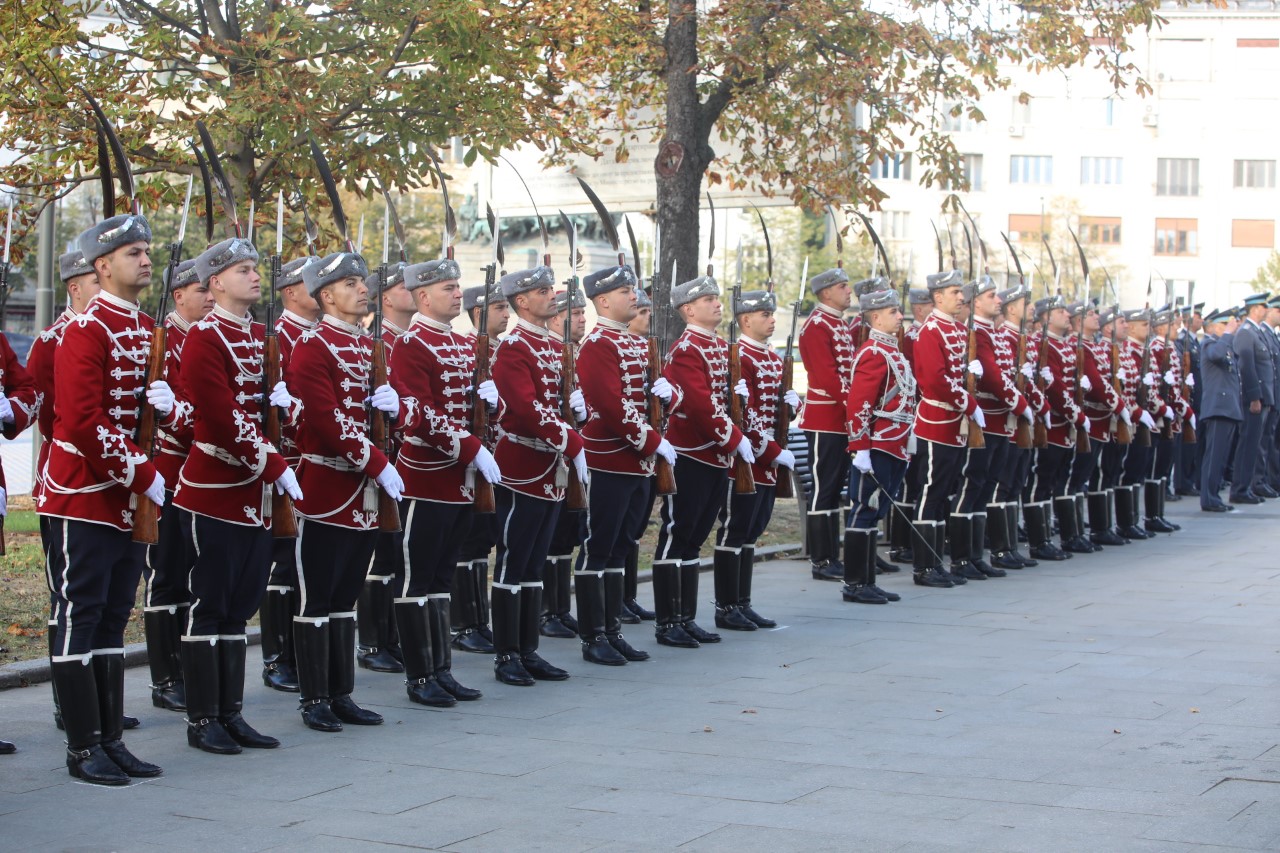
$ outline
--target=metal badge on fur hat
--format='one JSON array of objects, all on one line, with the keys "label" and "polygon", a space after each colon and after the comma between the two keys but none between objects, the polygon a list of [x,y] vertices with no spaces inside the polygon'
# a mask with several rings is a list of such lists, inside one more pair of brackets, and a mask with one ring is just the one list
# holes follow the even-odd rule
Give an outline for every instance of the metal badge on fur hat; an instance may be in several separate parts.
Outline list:
[{"label": "metal badge on fur hat", "polygon": [[555,287],[555,272],[548,266],[541,265],[533,268],[509,273],[503,276],[499,282],[503,293],[509,299],[519,294],[545,287]]},{"label": "metal badge on fur hat", "polygon": [[972,283],[975,295],[981,295],[990,291],[996,290],[996,283],[990,275],[985,274],[979,277],[976,281]]},{"label": "metal badge on fur hat", "polygon": [[888,279],[882,276],[876,276],[870,278],[864,279],[857,282],[853,285],[853,291],[856,297],[860,297],[865,294],[887,289],[891,286]]},{"label": "metal badge on fur hat", "polygon": [[72,278],[94,272],[92,265],[86,261],[83,254],[78,248],[60,255],[58,261],[60,278],[64,283]]},{"label": "metal badge on fur hat", "polygon": [[1002,304],[1006,305],[1013,301],[1027,297],[1030,293],[1030,288],[1023,284],[1019,284],[1008,288],[999,292],[998,296]]},{"label": "metal badge on fur hat", "polygon": [[[403,267],[402,275],[406,288],[412,291],[421,287],[448,281],[455,281],[461,279],[461,272],[459,264],[452,258],[440,258]],[[480,285],[479,289],[482,294],[484,285]],[[392,281],[390,286],[394,286],[396,281]]]},{"label": "metal badge on fur hat", "polygon": [[932,298],[930,293],[927,289],[917,288],[910,288],[908,298],[909,303],[913,305],[928,305],[932,304]]},{"label": "metal badge on fur hat", "polygon": [[151,228],[146,218],[139,214],[129,214],[111,217],[98,223],[80,234],[77,240],[77,246],[88,264],[92,266],[95,260],[127,245],[138,242],[151,242],[152,238]]},{"label": "metal badge on fur hat", "polygon": [[1152,313],[1151,321],[1155,325],[1164,325],[1170,323],[1174,316],[1174,311],[1170,308],[1166,307]]},{"label": "metal badge on fur hat", "polygon": [[637,286],[638,280],[634,272],[629,265],[620,265],[595,272],[583,278],[583,290],[588,298],[593,298],[609,291],[629,286]]},{"label": "metal badge on fur hat", "polygon": [[1046,314],[1053,309],[1058,308],[1065,308],[1066,304],[1061,296],[1048,296],[1036,301],[1034,305],[1035,307],[1035,316],[1038,318]]},{"label": "metal badge on fur hat", "polygon": [[1142,308],[1137,309],[1129,309],[1121,312],[1123,317],[1130,323],[1137,322],[1146,322],[1150,320],[1150,309]]},{"label": "metal badge on fur hat", "polygon": [[259,259],[259,253],[250,241],[237,237],[225,240],[210,247],[195,258],[195,266],[199,280],[207,283],[211,277],[243,261],[252,261],[256,263]]},{"label": "metal badge on fur hat", "polygon": [[959,270],[953,270],[926,275],[926,284],[929,291],[935,291],[944,289],[951,286],[963,286],[963,278]]},{"label": "metal badge on fur hat", "polygon": [[776,312],[776,297],[773,293],[762,290],[742,291],[734,306],[734,312],[735,316],[743,314],[763,311]]},{"label": "metal badge on fur hat", "polygon": [[1100,327],[1113,323],[1121,313],[1118,305],[1112,305],[1100,309],[1099,314],[1099,323]]},{"label": "metal badge on fur hat", "polygon": [[[463,310],[468,311],[478,308],[484,302],[486,285],[477,285],[463,289]],[[508,300],[497,283],[489,288],[488,303],[493,304],[505,304]]]},{"label": "metal badge on fur hat", "polygon": [[899,306],[899,298],[897,292],[892,290],[878,290],[862,294],[859,298],[859,307],[862,312],[867,312],[885,308]]},{"label": "metal badge on fur hat", "polygon": [[647,291],[638,288],[636,292],[637,300],[636,309],[647,308],[652,308],[652,301]]},{"label": "metal badge on fur hat", "polygon": [[843,268],[834,268],[825,271],[811,278],[809,283],[812,293],[816,295],[822,290],[834,285],[850,281],[848,274]]},{"label": "metal badge on fur hat", "polygon": [[[568,290],[557,292],[555,295],[553,304],[557,313],[563,313],[566,309],[568,302]],[[580,289],[574,291],[573,308],[578,309],[585,309],[586,305],[586,301]]]},{"label": "metal badge on fur hat", "polygon": [[171,283],[169,279],[169,270],[167,266],[162,275],[163,282],[172,292],[199,282],[200,280],[195,259],[190,259],[181,262],[177,267]]},{"label": "metal badge on fur hat", "polygon": [[672,307],[677,308],[704,296],[712,296],[719,297],[720,291],[716,280],[710,276],[701,276],[671,288],[671,301]]},{"label": "metal badge on fur hat", "polygon": [[319,263],[309,264],[303,270],[303,280],[309,294],[314,297],[323,287],[350,277],[357,277],[363,281],[369,274],[367,263],[359,254],[350,252],[336,252],[321,259]]},{"label": "metal badge on fur hat", "polygon": [[407,265],[402,260],[385,265],[386,281],[382,279],[383,267],[372,270],[370,275],[365,282],[371,296],[376,295],[405,281],[404,275]]},{"label": "metal badge on fur hat", "polygon": [[313,255],[293,260],[283,265],[277,285],[277,291],[293,285],[303,283],[303,272],[307,266],[321,262],[321,258]]}]

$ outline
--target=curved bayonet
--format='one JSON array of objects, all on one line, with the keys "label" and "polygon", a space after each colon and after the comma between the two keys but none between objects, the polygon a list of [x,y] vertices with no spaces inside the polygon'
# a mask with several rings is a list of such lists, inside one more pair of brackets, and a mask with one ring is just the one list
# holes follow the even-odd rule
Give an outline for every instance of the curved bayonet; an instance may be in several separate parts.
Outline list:
[{"label": "curved bayonet", "polygon": [[837,267],[843,268],[843,239],[841,226],[839,221],[836,216],[835,211],[833,206],[829,204],[827,210],[833,225],[835,235],[837,258]]},{"label": "curved bayonet", "polygon": [[[892,279],[891,266],[887,251],[881,239],[872,224],[870,218],[858,211],[857,214],[863,223],[874,244],[878,256],[884,267],[884,274],[887,279]],[[873,278],[877,273],[877,269],[873,266]]]},{"label": "curved bayonet", "polygon": [[945,269],[945,262],[942,243],[940,234],[934,222],[930,220],[931,227],[934,231],[937,251],[937,271],[942,273]]},{"label": "curved bayonet", "polygon": [[638,279],[639,278],[641,269],[638,243],[629,220],[624,214],[624,220],[632,253],[634,268]]},{"label": "curved bayonet", "polygon": [[1076,246],[1082,273],[1084,294],[1083,298],[1087,300],[1090,289],[1089,274],[1089,269],[1086,254],[1081,243],[1073,229],[1069,228],[1069,232]]},{"label": "curved bayonet", "polygon": [[205,154],[216,190],[219,196],[225,212],[237,237],[243,236],[231,185],[222,167],[210,134],[203,122],[198,120],[196,124],[196,128],[205,150]]},{"label": "curved bayonet", "polygon": [[715,222],[715,211],[713,202],[709,192],[707,192],[706,197],[708,202],[710,213],[710,226],[707,270],[706,274],[713,277],[714,265],[715,237],[716,237]]},{"label": "curved bayonet", "polygon": [[543,246],[544,262],[549,256],[549,230],[537,207],[533,194],[531,190],[516,167],[509,159],[502,155],[502,159],[509,165],[520,181],[530,199],[539,228]]},{"label": "curved bayonet", "polygon": [[761,211],[753,202],[752,207],[756,212],[761,227],[766,249],[766,258],[767,270],[766,291],[772,293],[774,288],[773,277],[773,258],[772,254],[771,243],[766,224]]},{"label": "curved bayonet", "polygon": [[980,254],[982,272],[985,274],[989,273],[988,251],[984,241],[981,237],[979,229],[976,222],[957,195],[955,201],[956,207],[963,213],[972,229],[974,237],[978,243]]},{"label": "curved bayonet", "polygon": [[193,190],[194,179],[194,175],[189,175],[180,221],[177,243],[182,244],[184,241]]},{"label": "curved bayonet", "polygon": [[1025,283],[1025,277],[1019,256],[1008,236],[1004,231],[1000,233],[1009,251],[1020,279],[1020,284]]}]

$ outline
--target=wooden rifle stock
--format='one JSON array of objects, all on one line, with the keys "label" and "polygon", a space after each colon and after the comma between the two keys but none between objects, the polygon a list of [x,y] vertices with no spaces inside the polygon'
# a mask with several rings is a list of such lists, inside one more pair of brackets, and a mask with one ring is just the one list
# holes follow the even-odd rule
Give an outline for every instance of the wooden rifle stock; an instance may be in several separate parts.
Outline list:
[{"label": "wooden rifle stock", "polygon": [[[1082,314],[1081,330],[1077,337],[1077,351],[1075,397],[1077,408],[1084,414],[1084,393],[1082,385],[1084,344],[1083,323],[1083,316]],[[1075,437],[1076,453],[1089,453],[1091,449],[1091,441],[1088,431],[1088,418],[1085,414],[1085,426],[1076,426]]]},{"label": "wooden rifle stock", "polygon": [[[144,380],[137,436],[138,445],[149,460],[154,459],[156,432],[156,410],[145,400],[146,388],[163,376],[166,352],[166,330],[161,317],[153,327],[150,348]],[[144,495],[137,495],[135,511],[133,517],[132,541],[144,544],[154,544],[158,542],[158,527],[159,507],[149,498]]]},{"label": "wooden rifle stock", "polygon": [[[1035,418],[1032,447],[1038,449],[1048,446],[1047,428],[1042,419]],[[1044,351],[1047,335],[1042,329],[1040,343],[1037,354],[1035,381],[1042,394],[1044,390],[1043,381],[1039,371],[1043,365]]]},{"label": "wooden rifle stock", "polygon": [[[794,375],[794,356],[789,350],[784,357],[781,370],[779,399],[776,411],[774,440],[782,448],[788,448],[791,415],[785,399],[787,392],[792,390]],[[791,470],[779,466],[777,470],[775,496],[781,498],[794,498],[794,489]]]},{"label": "wooden rifle stock", "polygon": [[[270,391],[281,379],[281,361],[278,340],[274,330],[268,327],[264,342],[264,431],[267,441],[279,448],[282,440],[282,426],[280,409],[269,402]],[[272,497],[272,534],[274,538],[293,538],[298,535],[292,500],[289,495],[268,484]]]},{"label": "wooden rifle stock", "polygon": [[[739,345],[736,341],[729,346],[728,359],[729,386],[728,391],[731,422],[741,430],[743,420],[742,402],[735,388],[741,378],[741,369]],[[751,465],[735,452],[733,466],[734,493],[742,495],[755,494],[756,490]]]},{"label": "wooden rifle stock", "polygon": [[[570,398],[575,388],[576,366],[576,358],[573,342],[566,337],[562,349],[561,378],[561,415],[570,429],[575,428],[577,417],[570,404]],[[566,459],[569,468],[566,489],[566,508],[570,510],[583,510],[587,508],[587,498],[584,485],[578,477],[572,460]],[[572,316],[572,298],[566,302],[568,315]]]},{"label": "wooden rifle stock", "polygon": [[[383,489],[378,488],[378,528],[380,532],[395,533],[401,530],[398,502]],[[387,383],[388,377],[386,347],[381,337],[381,326],[375,330],[372,344],[371,388],[375,389]],[[391,460],[391,450],[388,423],[389,417],[383,412],[374,408],[370,428],[371,440],[375,446]]]},{"label": "wooden rifle stock", "polygon": [[[1186,383],[1187,377],[1191,376],[1191,361],[1189,352],[1184,352],[1181,359],[1183,380],[1181,391],[1186,397]],[[1195,429],[1190,420],[1184,422],[1182,433],[1183,443],[1188,444],[1197,444],[1197,437]]]},{"label": "wooden rifle stock", "polygon": [[[662,456],[654,455],[655,466],[654,471],[656,493],[660,496],[675,495],[677,491],[673,468]],[[662,374],[662,361],[659,338],[655,335],[650,335],[648,339],[648,386],[652,388]],[[658,397],[650,393],[648,399],[647,421],[649,426],[661,435],[665,432],[665,415],[663,403]]]},{"label": "wooden rifle stock", "polygon": [[[980,449],[986,446],[982,430],[975,418],[970,418],[968,427],[967,440],[967,448]],[[967,364],[973,362],[977,357],[976,331],[972,319],[973,309],[971,305],[968,334],[966,372],[968,369]],[[977,377],[971,372],[967,372],[966,389],[968,395],[976,401]]]},{"label": "wooden rifle stock", "polygon": [[[489,380],[491,340],[486,330],[478,330],[474,356],[475,360],[473,394],[470,433],[483,443],[488,429],[488,411],[486,402],[478,396],[478,387]],[[493,486],[476,470],[474,478],[473,495],[473,511],[482,514],[493,514],[496,510]],[[487,303],[482,310],[487,311]]]},{"label": "wooden rifle stock", "polygon": [[[1014,432],[1014,440],[1017,448],[1025,450],[1033,448],[1033,440],[1031,424],[1024,418],[1018,416]],[[1016,358],[1016,375],[1015,384],[1020,394],[1025,397],[1026,377],[1020,372],[1026,358],[1026,339],[1024,334],[1019,334]],[[1034,410],[1032,413],[1034,421]]]},{"label": "wooden rifle stock", "polygon": [[[1123,400],[1123,384],[1116,374],[1119,369],[1119,357],[1118,346],[1113,336],[1110,351],[1110,361],[1113,391]],[[1116,422],[1115,437],[1118,444],[1127,445],[1132,442],[1132,432],[1130,426],[1121,419]]]}]

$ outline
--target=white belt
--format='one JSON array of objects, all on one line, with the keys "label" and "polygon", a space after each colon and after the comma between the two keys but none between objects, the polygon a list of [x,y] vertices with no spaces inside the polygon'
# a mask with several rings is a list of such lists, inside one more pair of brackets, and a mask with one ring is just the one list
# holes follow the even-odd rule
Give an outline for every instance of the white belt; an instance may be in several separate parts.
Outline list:
[{"label": "white belt", "polygon": [[335,470],[345,472],[362,472],[361,468],[355,465],[345,458],[339,457],[328,457],[307,453],[302,453],[300,459]]},{"label": "white belt", "polygon": [[541,439],[533,438],[528,438],[506,433],[505,436],[508,440],[517,444],[545,452],[552,453],[559,453],[560,451]]},{"label": "white belt", "polygon": [[926,398],[921,398],[921,403],[925,403],[938,408],[951,412],[959,412],[960,410],[951,404],[941,401],[937,401]]},{"label": "white belt", "polygon": [[73,445],[63,440],[57,439],[53,439],[53,443],[65,451],[79,457],[84,457],[84,454]]},{"label": "white belt", "polygon": [[196,447],[206,454],[220,461],[233,466],[241,466],[240,460],[222,448],[207,442],[195,442]]}]

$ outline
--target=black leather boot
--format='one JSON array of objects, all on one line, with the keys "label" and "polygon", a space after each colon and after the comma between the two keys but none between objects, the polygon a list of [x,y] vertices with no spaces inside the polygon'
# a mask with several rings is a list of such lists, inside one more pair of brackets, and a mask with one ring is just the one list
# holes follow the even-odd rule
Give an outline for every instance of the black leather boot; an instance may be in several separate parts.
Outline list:
[{"label": "black leather boot", "polygon": [[916,544],[913,548],[913,582],[917,585],[938,588],[950,588],[956,585],[952,579],[942,571],[942,561],[940,549],[935,546],[936,540],[935,529],[940,530],[943,526],[941,522],[925,521],[916,521],[912,526]]},{"label": "black leather boot", "polygon": [[[1181,530],[1181,526],[1168,520],[1166,516],[1166,502],[1169,497],[1169,487],[1168,477],[1160,479],[1159,502],[1159,515],[1161,520],[1175,532]],[[1273,496],[1280,497],[1280,492]]]},{"label": "black leather boot", "polygon": [[990,565],[996,568],[1008,570],[1020,570],[1024,568],[1024,563],[1011,555],[1011,539],[1005,503],[992,503],[988,506],[987,521],[987,534],[990,544]]},{"label": "black leather boot", "polygon": [[625,592],[625,570],[620,568],[606,569],[604,576],[604,624],[605,634],[613,648],[629,662],[638,662],[647,660],[651,657],[648,652],[632,647],[622,634],[622,614],[625,609],[623,597]]},{"label": "black leather boot", "polygon": [[492,592],[492,618],[495,654],[495,679],[505,684],[516,686],[531,686],[535,683],[533,678],[525,669],[520,656],[519,623],[522,596],[520,588],[494,584]]},{"label": "black leather boot", "polygon": [[330,641],[327,617],[315,618],[299,617],[294,620],[294,646],[297,657],[297,671],[300,689],[300,712],[305,725],[314,730],[324,732],[337,732],[343,730],[342,722],[334,713],[331,707],[330,664]]},{"label": "black leather boot", "polygon": [[739,611],[760,628],[777,628],[776,621],[762,616],[754,610],[751,604],[755,557],[755,544],[743,546],[740,556],[739,569]]},{"label": "black leather boot", "polygon": [[1116,536],[1120,544],[1130,544],[1132,540],[1125,536],[1120,529],[1117,521],[1116,500],[1117,490],[1114,488],[1110,488],[1105,491],[1106,505],[1106,514],[1108,529],[1112,531]]},{"label": "black leather boot", "polygon": [[359,666],[376,672],[393,673],[404,673],[404,667],[390,651],[393,619],[392,602],[395,595],[391,577],[372,576],[366,579],[357,601],[357,613],[358,647],[356,659]]},{"label": "black leather boot", "polygon": [[[555,598],[551,605],[559,621],[576,637],[578,633],[578,622],[571,612],[573,597],[574,559],[573,553],[557,557],[555,568],[557,576],[557,584]],[[544,587],[544,599],[550,597]]]},{"label": "black leather boot", "polygon": [[477,591],[476,598],[478,605],[478,623],[475,630],[491,645],[493,644],[493,637],[490,625],[490,614],[489,610],[490,596],[490,567],[487,557],[473,561],[473,570],[472,577]]},{"label": "black leather boot", "polygon": [[[50,618],[47,623],[47,655],[51,668],[55,653],[57,626],[57,619]],[[61,715],[60,704],[55,682],[51,674],[50,683],[54,709],[53,713],[55,725],[58,730],[65,730]]]},{"label": "black leather boot", "polygon": [[140,760],[131,753],[122,740],[124,696],[124,667],[123,652],[106,654],[96,651],[92,658],[92,667],[97,689],[102,734],[101,745],[104,753],[129,777],[144,778],[161,776],[163,772],[159,766]]},{"label": "black leather boot", "polygon": [[1004,505],[1010,545],[1010,555],[1023,563],[1024,568],[1036,567],[1039,563],[1030,557],[1022,554],[1018,549],[1019,539],[1018,533],[1021,505],[1015,501]]},{"label": "black leather boot", "polygon": [[987,525],[989,516],[987,512],[976,512],[971,514],[969,538],[970,550],[970,564],[981,573],[988,577],[1005,577],[1007,572],[988,563],[985,558],[985,549]]},{"label": "black leather boot", "polygon": [[1061,550],[1049,540],[1048,502],[1029,503],[1024,506],[1024,516],[1026,523],[1031,555],[1038,560],[1061,561],[1068,559],[1069,555]]},{"label": "black leather boot", "polygon": [[[625,564],[625,575],[626,583],[624,593],[624,603],[627,610],[640,621],[654,621],[656,615],[653,611],[645,609],[638,601],[638,585],[639,543],[633,543],[628,549]],[[628,622],[624,612],[624,623]]]},{"label": "black leather boot", "polygon": [[896,563],[913,563],[912,544],[913,533],[911,524],[909,520],[913,515],[914,507],[910,504],[894,502],[888,516],[888,527],[890,548],[889,555],[889,560]]},{"label": "black leather boot", "polygon": [[152,702],[155,707],[173,711],[185,711],[185,694],[179,649],[181,630],[179,610],[177,605],[145,609],[143,615],[148,661],[152,683],[151,692]]},{"label": "black leather boot", "polygon": [[335,716],[345,724],[367,726],[378,725],[383,722],[383,717],[375,712],[364,709],[357,705],[351,697],[354,690],[355,674],[355,650],[356,618],[354,613],[330,614],[329,620],[330,706]]},{"label": "black leather boot", "polygon": [[569,678],[569,673],[551,664],[541,657],[538,652],[540,636],[539,624],[542,607],[543,588],[540,582],[521,584],[519,622],[519,647],[520,657],[525,669],[536,681],[561,681]]},{"label": "black leather boot", "polygon": [[559,586],[561,578],[558,568],[560,557],[549,557],[544,561],[543,574],[543,608],[540,617],[540,632],[543,637],[562,639],[571,639],[576,637],[577,633],[564,624],[556,610],[559,599]]},{"label": "black leather boot", "polygon": [[246,637],[232,640],[218,639],[219,694],[219,719],[226,731],[236,743],[245,748],[270,749],[279,747],[280,740],[257,731],[242,716],[247,645]]},{"label": "black leather boot", "polygon": [[738,610],[740,567],[740,549],[717,546],[713,552],[713,581],[715,600],[715,609],[714,622],[717,628],[740,631],[755,631],[758,626]]},{"label": "black leather boot", "polygon": [[220,704],[223,691],[221,685],[220,644],[216,636],[195,636],[184,639],[181,650],[184,668],[189,680],[187,692],[188,705],[187,716],[187,739],[189,746],[214,754],[240,754],[242,747],[229,733],[222,722]]},{"label": "black leather boot", "polygon": [[947,519],[946,526],[948,537],[950,541],[950,557],[951,561],[950,572],[953,578],[958,577],[967,580],[986,580],[987,576],[973,565],[970,560],[972,549],[970,536],[972,532],[971,519],[969,514],[952,513]]},{"label": "black leather boot", "polygon": [[680,568],[678,561],[655,561],[653,565],[653,587],[656,613],[655,626],[655,639],[659,644],[679,648],[697,648],[700,644],[684,630],[682,623]]},{"label": "black leather boot", "polygon": [[1171,533],[1176,529],[1161,517],[1164,484],[1162,480],[1146,479],[1143,484],[1144,494],[1144,504],[1146,516],[1145,527],[1147,531],[1154,533]]},{"label": "black leather boot", "polygon": [[437,683],[459,701],[474,701],[482,698],[482,691],[467,687],[458,682],[452,673],[452,650],[450,642],[451,633],[450,626],[451,601],[449,594],[433,594],[428,596],[427,605],[430,622],[431,650],[432,660]]},{"label": "black leather boot", "polygon": [[433,639],[430,623],[428,599],[423,598],[397,598],[394,602],[395,615],[400,632],[402,651],[405,657],[406,691],[408,698],[415,703],[431,707],[447,708],[457,705],[457,699],[441,685],[435,675]]},{"label": "black leather boot", "polygon": [[831,517],[827,512],[817,512],[806,515],[806,544],[808,548],[811,565],[811,574],[814,579],[835,581],[843,579],[843,572],[838,570],[832,565],[831,540],[829,521]]},{"label": "black leather boot", "polygon": [[1053,501],[1054,512],[1058,521],[1061,546],[1063,551],[1073,554],[1077,553],[1084,554],[1093,552],[1093,546],[1082,538],[1078,532],[1077,507],[1074,496],[1055,497]]},{"label": "black leather boot", "polygon": [[16,746],[11,742],[3,740],[0,740],[0,755],[6,755],[15,753],[17,750]]},{"label": "black leather boot", "polygon": [[51,676],[62,705],[62,719],[67,738],[66,766],[71,776],[93,784],[108,785],[127,785],[130,778],[102,749],[102,731],[97,685],[90,656],[83,659],[55,661],[51,663]]},{"label": "black leather boot", "polygon": [[868,604],[887,604],[889,599],[877,591],[872,583],[868,583],[868,577],[874,580],[874,564],[867,566],[871,552],[867,545],[874,531],[866,529],[851,529],[845,531],[844,542],[844,585],[841,596],[845,602]]},{"label": "black leather boot", "polygon": [[690,560],[680,563],[680,599],[682,619],[681,623],[686,633],[701,644],[721,642],[720,635],[701,628],[695,621],[698,607],[698,594],[700,567],[698,560]]},{"label": "black leather boot", "polygon": [[883,597],[890,602],[900,601],[901,595],[882,589],[875,583],[877,554],[880,531],[875,528],[871,528],[867,543],[866,570],[864,583],[869,590]]},{"label": "black leather boot", "polygon": [[603,572],[583,571],[575,574],[575,594],[577,602],[582,659],[589,663],[610,666],[620,666],[627,664],[627,659],[611,645],[605,631],[605,586]]},{"label": "black leather boot", "polygon": [[1115,492],[1117,526],[1121,535],[1133,541],[1150,539],[1152,535],[1143,529],[1138,509],[1138,501],[1137,492],[1140,487],[1139,483],[1117,486]]},{"label": "black leather boot", "polygon": [[1116,546],[1128,544],[1127,540],[1120,536],[1112,529],[1109,514],[1108,491],[1089,491],[1086,498],[1090,534],[1090,538],[1096,545],[1109,546]]},{"label": "black leather boot", "polygon": [[842,559],[843,534],[845,530],[844,511],[837,508],[829,513],[826,527],[829,544],[828,551],[830,558],[831,567],[838,575],[837,580],[843,582],[844,576],[844,567]]},{"label": "black leather boot", "polygon": [[[487,627],[487,614],[482,615],[482,604],[488,601],[489,592],[481,588],[488,578],[477,579],[478,561],[458,563],[455,569],[452,603],[454,610],[453,623],[459,630],[452,642],[452,647],[460,651],[482,654],[494,654],[494,645],[490,638],[486,637],[481,629]],[[483,564],[487,569],[487,560]]]},{"label": "black leather boot", "polygon": [[295,651],[293,617],[297,614],[294,591],[290,588],[268,587],[264,593],[259,610],[263,664],[262,678],[267,687],[283,692],[299,692],[299,679]]}]

